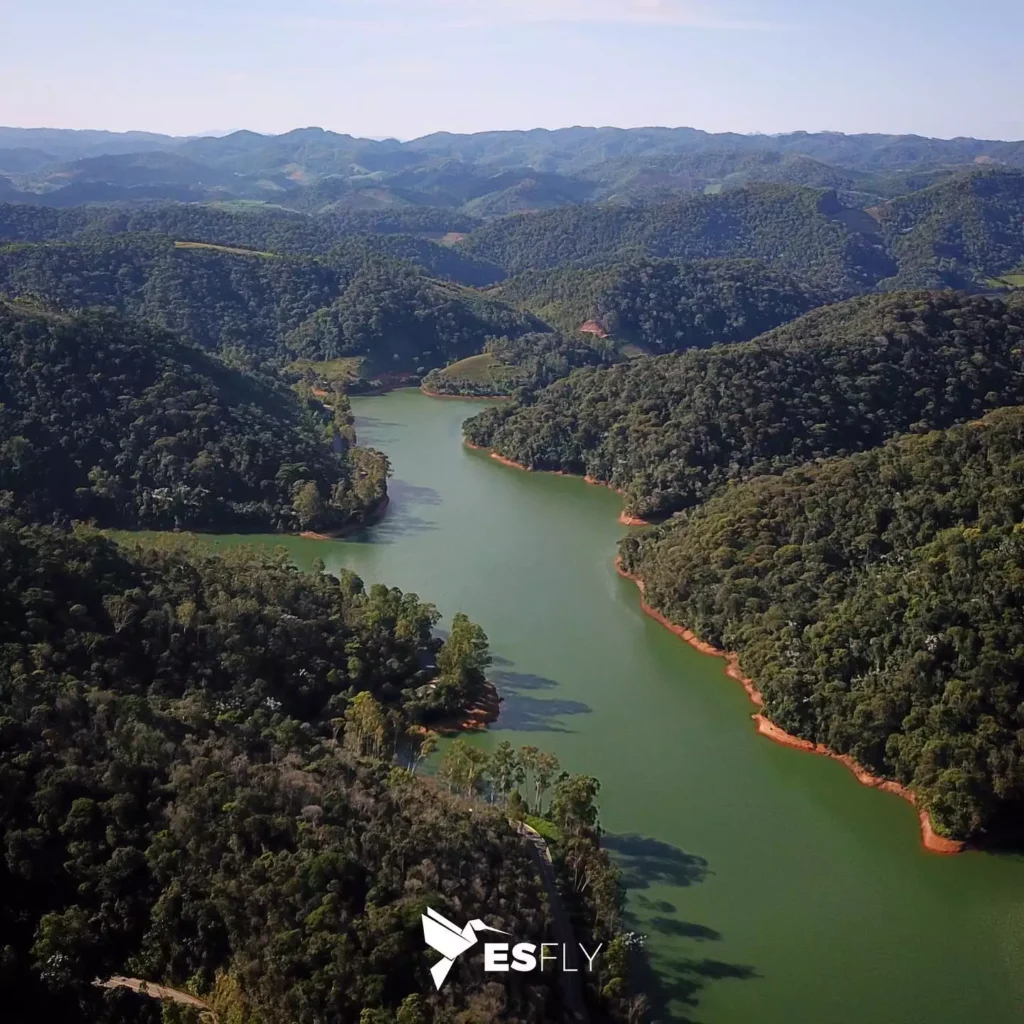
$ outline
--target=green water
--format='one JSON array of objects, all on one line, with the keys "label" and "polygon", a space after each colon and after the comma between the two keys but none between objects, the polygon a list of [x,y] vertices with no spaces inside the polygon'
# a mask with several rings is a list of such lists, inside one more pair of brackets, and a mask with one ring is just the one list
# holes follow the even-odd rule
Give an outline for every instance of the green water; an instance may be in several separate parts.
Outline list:
[{"label": "green water", "polygon": [[478,407],[404,392],[354,401],[360,440],[385,450],[395,465],[388,517],[362,535],[338,542],[284,541],[298,563],[308,565],[315,558],[429,597],[448,615],[463,609],[488,632],[496,659],[495,678],[505,697],[501,719],[481,743],[532,743],[555,752],[569,770],[599,776],[603,825],[626,874],[633,927],[645,934],[656,976],[649,990],[663,1020],[726,1024],[997,1024],[1024,1019],[1024,859],[974,853],[948,858],[922,853],[914,811],[897,797],[864,788],[838,763],[778,746],[756,735],[746,694],[723,674],[723,662],[699,655],[640,612],[636,588],[613,572],[620,502],[613,493],[578,480],[509,470],[460,444],[460,423]]}]

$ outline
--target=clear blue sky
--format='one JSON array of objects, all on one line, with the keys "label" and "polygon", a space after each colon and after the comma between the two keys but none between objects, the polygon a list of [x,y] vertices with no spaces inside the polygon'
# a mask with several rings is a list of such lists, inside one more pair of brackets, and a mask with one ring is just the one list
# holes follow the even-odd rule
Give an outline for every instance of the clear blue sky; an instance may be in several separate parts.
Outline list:
[{"label": "clear blue sky", "polygon": [[689,125],[713,131],[841,130],[1024,139],[1024,0],[645,0],[90,0],[0,0],[0,125],[153,130],[177,134],[238,127],[274,133],[309,124],[358,135],[409,138],[437,130],[465,131],[573,125]]}]

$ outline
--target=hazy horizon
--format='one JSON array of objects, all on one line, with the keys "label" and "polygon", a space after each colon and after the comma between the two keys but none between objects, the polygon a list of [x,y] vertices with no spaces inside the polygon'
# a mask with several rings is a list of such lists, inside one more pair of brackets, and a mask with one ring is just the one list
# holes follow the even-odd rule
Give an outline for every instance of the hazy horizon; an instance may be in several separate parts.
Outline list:
[{"label": "hazy horizon", "polygon": [[991,0],[982,13],[945,0],[863,0],[855,5],[824,5],[807,0],[297,0],[284,8],[274,0],[174,0],[167,6],[108,0],[85,5],[59,0],[38,6],[0,0],[5,30],[0,39],[0,124],[78,129],[145,130],[178,136],[196,135],[212,125],[245,126],[261,133],[280,134],[296,123],[314,124],[359,137],[418,138],[444,129],[455,133],[593,124],[688,125],[711,132],[778,134],[798,130],[1020,140],[1024,137],[1024,109],[1013,99],[1024,94],[1024,64],[1018,54],[1024,31],[1024,5],[1017,0]]},{"label": "hazy horizon", "polygon": [[10,130],[31,132],[42,131],[98,132],[119,135],[142,134],[161,136],[171,139],[223,138],[243,131],[271,138],[284,136],[298,131],[317,130],[330,134],[349,136],[361,141],[410,143],[432,135],[445,134],[462,136],[507,133],[554,132],[576,130],[660,131],[695,130],[711,135],[735,135],[751,138],[775,138],[798,134],[822,134],[842,136],[869,136],[914,137],[939,141],[952,141],[961,138],[990,142],[1024,142],[1024,134],[1018,137],[1003,137],[972,135],[929,135],[912,131],[898,133],[877,131],[849,132],[826,128],[817,129],[797,128],[776,132],[721,130],[702,129],[692,125],[673,125],[647,124],[626,126],[609,124],[567,124],[551,128],[540,126],[521,128],[487,128],[469,132],[450,131],[442,128],[420,135],[401,138],[391,135],[365,135],[312,124],[300,124],[280,132],[263,132],[247,127],[219,129],[171,134],[143,127],[119,129],[91,126],[73,128],[55,124],[37,125],[0,124],[0,131]]}]

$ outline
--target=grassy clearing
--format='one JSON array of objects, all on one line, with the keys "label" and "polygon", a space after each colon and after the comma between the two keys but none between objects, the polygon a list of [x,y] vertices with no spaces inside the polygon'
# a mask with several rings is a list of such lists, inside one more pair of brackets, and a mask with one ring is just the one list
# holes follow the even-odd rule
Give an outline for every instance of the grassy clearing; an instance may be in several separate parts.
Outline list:
[{"label": "grassy clearing", "polygon": [[993,277],[985,279],[985,283],[992,288],[1017,288],[1024,289],[1024,267],[1000,277]]},{"label": "grassy clearing", "polygon": [[444,376],[454,379],[469,381],[477,383],[489,382],[494,379],[493,369],[500,364],[491,353],[484,353],[466,358],[445,368],[441,371]]},{"label": "grassy clearing", "polygon": [[315,361],[307,359],[296,360],[288,366],[288,369],[303,375],[313,375],[318,380],[323,381],[329,384],[338,383],[346,384],[362,376],[364,357],[345,357],[327,361]]},{"label": "grassy clearing", "polygon": [[243,255],[255,256],[265,258],[276,258],[277,254],[271,252],[261,251],[237,247],[233,247],[209,243],[182,241],[174,241],[175,248],[184,249],[204,249]]},{"label": "grassy clearing", "polygon": [[546,819],[532,815],[527,815],[524,820],[526,824],[531,827],[550,843],[560,843],[563,837],[560,829],[552,822]]}]

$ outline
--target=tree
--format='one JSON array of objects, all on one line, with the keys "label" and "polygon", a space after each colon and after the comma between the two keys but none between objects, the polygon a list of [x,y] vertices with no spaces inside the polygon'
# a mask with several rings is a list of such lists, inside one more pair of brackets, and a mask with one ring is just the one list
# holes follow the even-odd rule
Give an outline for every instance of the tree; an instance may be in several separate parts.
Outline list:
[{"label": "tree", "polygon": [[379,758],[383,752],[387,733],[387,721],[383,708],[368,691],[363,691],[354,697],[345,712],[345,741],[360,755],[368,754],[372,757]]},{"label": "tree", "polygon": [[501,800],[505,801],[513,788],[517,788],[525,780],[525,771],[522,763],[509,741],[502,741],[491,755],[486,767],[486,775],[492,783],[492,793],[496,793]]},{"label": "tree", "polygon": [[300,481],[297,488],[293,506],[299,518],[300,526],[305,527],[313,525],[318,521],[324,511],[324,503],[317,484],[314,480]]},{"label": "tree", "polygon": [[556,756],[548,752],[538,751],[535,757],[534,766],[535,794],[535,813],[542,813],[543,797],[550,787],[552,781],[558,774],[560,770],[560,763]]},{"label": "tree", "polygon": [[468,795],[474,792],[488,762],[487,753],[458,737],[450,744],[443,755],[438,771],[438,777],[448,785],[449,791],[458,791]]},{"label": "tree", "polygon": [[410,735],[413,740],[418,743],[410,769],[414,776],[422,761],[426,759],[437,750],[440,739],[437,733],[429,730],[424,730],[419,726],[412,726],[410,730]]},{"label": "tree", "polygon": [[566,776],[559,780],[555,786],[551,804],[551,818],[566,834],[581,835],[597,833],[597,809],[594,801],[600,789],[600,782],[593,776],[575,775]]}]

